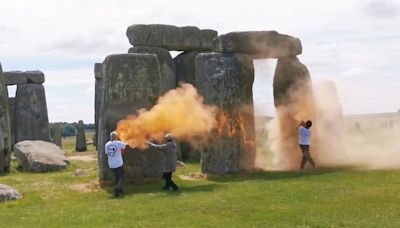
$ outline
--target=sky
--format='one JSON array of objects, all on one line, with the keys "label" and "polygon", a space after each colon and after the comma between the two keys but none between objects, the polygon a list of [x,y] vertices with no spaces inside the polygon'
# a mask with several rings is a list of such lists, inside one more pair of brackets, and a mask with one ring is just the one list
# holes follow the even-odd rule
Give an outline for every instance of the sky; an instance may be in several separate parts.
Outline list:
[{"label": "sky", "polygon": [[[300,38],[304,52],[298,57],[308,68],[313,82],[331,80],[335,82],[340,100],[345,114],[353,114],[394,112],[400,109],[400,36],[400,0],[282,0],[278,1],[260,0],[243,1],[237,0],[205,0],[199,1],[177,0],[149,0],[145,1],[129,0],[108,1],[104,0],[68,0],[63,1],[53,0],[0,0],[0,60],[3,71],[20,70],[42,70],[46,78],[45,87],[50,122],[64,121],[75,122],[82,119],[86,123],[94,123],[94,63],[103,61],[108,54],[126,53],[130,46],[125,34],[127,27],[133,24],[170,24],[178,26],[192,25],[204,29],[215,29],[220,34],[236,31],[254,31],[273,30]],[[276,60],[255,60],[255,81],[253,89],[255,106],[257,115],[274,115],[272,88],[272,82]],[[11,97],[15,94],[15,86],[8,89]]]}]

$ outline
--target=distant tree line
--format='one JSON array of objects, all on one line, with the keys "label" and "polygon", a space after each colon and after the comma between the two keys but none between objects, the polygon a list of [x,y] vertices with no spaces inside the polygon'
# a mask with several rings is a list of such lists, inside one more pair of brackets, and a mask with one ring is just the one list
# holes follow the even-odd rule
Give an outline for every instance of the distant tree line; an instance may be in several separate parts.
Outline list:
[{"label": "distant tree line", "polygon": [[[76,122],[71,123],[63,122],[56,122],[61,124],[61,133],[62,137],[71,136],[75,136],[76,134],[78,123]],[[85,130],[95,130],[95,124],[91,123],[87,124],[84,124]],[[51,126],[55,123],[50,123],[50,127]]]}]

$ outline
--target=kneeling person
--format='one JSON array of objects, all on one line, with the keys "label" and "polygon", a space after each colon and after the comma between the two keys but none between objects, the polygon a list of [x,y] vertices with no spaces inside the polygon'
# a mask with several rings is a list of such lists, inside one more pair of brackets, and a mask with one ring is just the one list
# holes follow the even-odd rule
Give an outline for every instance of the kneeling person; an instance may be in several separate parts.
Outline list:
[{"label": "kneeling person", "polygon": [[110,134],[110,138],[111,140],[106,143],[105,148],[105,153],[107,154],[108,158],[108,164],[110,169],[112,170],[115,175],[116,179],[116,185],[114,191],[114,196],[118,197],[119,196],[123,193],[123,190],[125,178],[125,173],[123,161],[123,157],[122,156],[126,147],[127,143],[118,140],[118,136],[117,132],[111,132]]}]

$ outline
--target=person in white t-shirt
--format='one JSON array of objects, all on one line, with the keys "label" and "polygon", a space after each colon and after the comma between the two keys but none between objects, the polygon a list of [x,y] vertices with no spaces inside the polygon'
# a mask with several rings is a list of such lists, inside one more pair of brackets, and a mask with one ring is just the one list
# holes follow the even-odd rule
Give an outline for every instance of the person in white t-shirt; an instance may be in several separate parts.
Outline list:
[{"label": "person in white t-shirt", "polygon": [[123,189],[125,180],[125,173],[123,161],[123,156],[127,143],[118,140],[118,136],[117,132],[114,131],[110,133],[110,138],[111,140],[106,143],[105,146],[105,152],[108,157],[108,163],[109,167],[113,172],[115,174],[116,180],[116,186],[114,190],[114,196],[118,197],[119,196],[124,193]]},{"label": "person in white t-shirt", "polygon": [[310,128],[312,125],[312,123],[309,119],[305,124],[303,120],[299,125],[298,129],[299,139],[299,145],[303,155],[300,168],[303,169],[307,161],[309,161],[312,166],[315,167],[315,163],[311,156],[309,152],[310,143],[311,139],[311,133]]}]

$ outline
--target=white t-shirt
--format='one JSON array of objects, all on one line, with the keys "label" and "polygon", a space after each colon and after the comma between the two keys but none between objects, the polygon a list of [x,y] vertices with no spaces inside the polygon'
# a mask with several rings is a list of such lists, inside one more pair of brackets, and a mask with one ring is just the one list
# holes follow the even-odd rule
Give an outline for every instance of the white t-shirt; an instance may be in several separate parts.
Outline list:
[{"label": "white t-shirt", "polygon": [[310,145],[310,141],[311,133],[310,129],[308,129],[302,126],[301,125],[298,129],[299,135],[299,144],[302,145]]},{"label": "white t-shirt", "polygon": [[108,160],[109,168],[117,168],[123,166],[123,160],[121,152],[121,149],[125,149],[125,148],[127,144],[123,142],[116,140],[112,141],[108,141],[105,146],[105,153],[108,157]]}]

